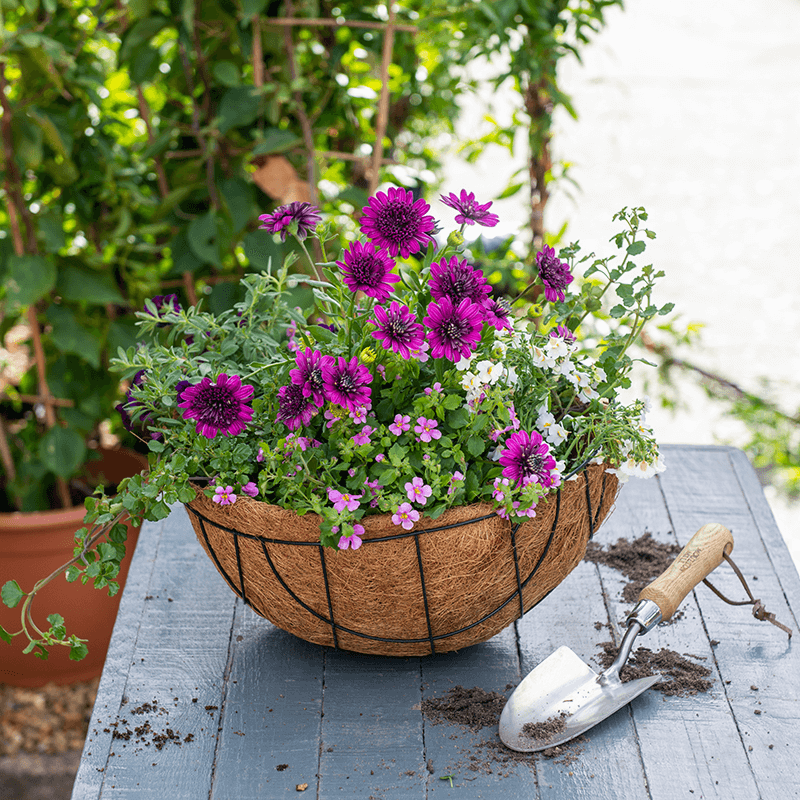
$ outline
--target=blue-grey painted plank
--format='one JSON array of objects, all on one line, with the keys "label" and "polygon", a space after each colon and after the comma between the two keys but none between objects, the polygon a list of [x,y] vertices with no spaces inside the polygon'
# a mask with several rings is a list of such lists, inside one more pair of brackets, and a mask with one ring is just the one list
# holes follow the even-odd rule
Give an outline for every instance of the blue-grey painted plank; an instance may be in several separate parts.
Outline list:
[{"label": "blue-grey painted plank", "polygon": [[408,798],[424,798],[427,775],[423,753],[423,731],[419,708],[420,698],[420,658],[385,657],[330,650],[326,654],[320,768],[320,797],[366,798],[371,797],[401,800]]},{"label": "blue-grey painted plank", "polygon": [[[800,673],[800,657],[783,632],[768,623],[754,620],[747,608],[729,606],[701,587],[695,594],[710,637],[720,641],[714,650],[726,697],[742,738],[744,749],[762,798],[800,796],[800,759],[797,748],[797,732],[800,728],[800,707],[797,677]],[[787,604],[787,597],[796,596],[792,573],[787,569],[779,582],[760,530],[769,518],[768,506],[762,492],[750,483],[744,488],[737,480],[728,448],[687,448],[671,459],[672,466],[662,475],[662,485],[676,528],[690,530],[709,520],[720,521],[732,530],[736,542],[732,556],[749,582],[754,593],[778,619],[797,619]],[[713,583],[729,597],[743,600],[746,596],[732,570],[723,565],[714,573]],[[758,508],[758,522],[752,513]]]},{"label": "blue-grey painted plank", "polygon": [[[639,637],[636,644],[654,651],[664,648],[680,653],[699,655],[713,672],[714,684],[708,692],[686,697],[666,697],[652,688],[633,702],[630,707],[646,772],[649,789],[654,800],[665,800],[693,794],[707,798],[736,798],[740,800],[756,800],[758,792],[714,662],[714,654],[694,597],[691,592],[681,606],[676,620]],[[614,523],[635,519],[640,526],[638,530],[630,523],[625,523],[625,538],[635,539],[648,530],[655,540],[667,544],[685,544],[700,525],[687,529],[680,526],[673,533],[670,504],[665,503],[659,480],[636,480],[627,485],[608,529],[603,529],[598,538],[600,544],[609,545],[619,538]],[[624,631],[624,618],[632,606],[622,601],[622,590],[628,581],[615,570],[600,565],[597,570],[602,578],[618,642]],[[668,457],[667,471],[676,467],[675,460]],[[710,593],[702,586],[696,591]],[[706,522],[718,521],[712,515]]]},{"label": "blue-grey painted plank", "polygon": [[[104,748],[107,756],[98,797],[131,798],[191,798],[208,797],[222,705],[235,598],[196,542],[182,508],[176,508],[163,525],[158,551],[148,584],[139,596],[140,616],[135,644],[117,707],[118,732],[132,731],[131,738],[89,741],[87,747]],[[170,740],[158,750],[151,733],[137,735],[135,730],[147,721],[155,734],[178,736],[180,744]],[[116,721],[107,716],[96,730],[115,730],[108,723]],[[134,712],[148,702],[157,708],[142,714]],[[91,723],[90,738],[94,735],[95,725]]]},{"label": "blue-grey painted plank", "polygon": [[[510,767],[493,761],[485,743],[500,744],[496,726],[473,732],[456,725],[432,724],[425,720],[425,755],[432,769],[428,779],[428,796],[444,798],[456,796],[465,800],[500,797],[510,800],[531,800],[537,796],[535,770],[523,764]],[[459,651],[426,657],[421,660],[424,697],[440,697],[456,685],[507,694],[506,686],[518,684],[520,673],[515,629],[513,624],[488,641]],[[469,768],[471,754],[476,756],[483,768],[475,771]],[[452,788],[449,780],[442,778],[452,774]]]},{"label": "blue-grey painted plank", "polygon": [[147,592],[158,551],[163,523],[145,523],[142,527],[126,582],[126,588],[121,599],[118,613],[89,727],[89,732],[81,758],[81,762],[73,787],[72,800],[90,800],[98,797],[102,785],[111,742],[111,730],[103,734],[103,728],[116,719],[129,669],[141,620],[143,599]]},{"label": "blue-grey painted plank", "polygon": [[219,744],[216,755],[211,797],[215,800],[240,800],[297,795],[297,785],[308,784],[307,796],[316,797],[323,685],[324,648],[308,643],[277,628],[257,615],[239,601],[233,630],[231,667],[227,681]]},{"label": "blue-grey painted plank", "polygon": [[[597,797],[623,797],[627,800],[643,800],[648,797],[636,734],[628,710],[624,709],[584,734],[585,741],[568,746],[578,755],[575,762],[567,765],[538,755],[539,788],[542,798],[559,798],[571,795],[577,786]],[[539,606],[531,611],[518,623],[524,675],[529,672],[562,645],[566,646],[595,671],[600,670],[592,658],[599,652],[598,645],[609,637],[607,628],[599,628],[597,624],[607,625],[608,619],[599,578],[593,564],[584,561]],[[600,530],[604,530],[617,515],[616,511]]]}]

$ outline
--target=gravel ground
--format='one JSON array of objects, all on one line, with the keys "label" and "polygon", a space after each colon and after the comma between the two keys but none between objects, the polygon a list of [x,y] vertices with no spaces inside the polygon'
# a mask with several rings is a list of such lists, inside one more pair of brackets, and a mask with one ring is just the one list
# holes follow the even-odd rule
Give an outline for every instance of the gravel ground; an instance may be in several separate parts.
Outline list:
[{"label": "gravel ground", "polygon": [[0,684],[0,798],[7,800],[68,800],[78,768],[99,681],[99,680],[65,686],[49,685],[34,689],[13,687]]}]

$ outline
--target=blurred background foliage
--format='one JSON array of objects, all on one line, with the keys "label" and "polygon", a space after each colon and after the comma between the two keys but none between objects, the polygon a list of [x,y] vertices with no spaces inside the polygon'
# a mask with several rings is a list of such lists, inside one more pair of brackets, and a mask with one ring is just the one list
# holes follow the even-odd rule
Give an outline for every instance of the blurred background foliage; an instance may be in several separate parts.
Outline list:
[{"label": "blurred background foliage", "polygon": [[[567,168],[551,159],[552,112],[559,106],[576,113],[557,80],[560,59],[577,58],[618,0],[406,0],[393,6],[344,0],[226,0],[214,3],[181,0],[1,0],[0,96],[2,100],[0,164],[0,446],[3,468],[0,508],[45,508],[65,503],[65,490],[91,456],[103,429],[136,446],[119,424],[120,385],[107,369],[109,357],[135,341],[134,316],[147,297],[176,294],[181,304],[202,302],[215,311],[238,300],[238,278],[281,261],[289,247],[258,229],[258,216],[294,199],[314,202],[351,232],[371,191],[387,181],[433,200],[444,148],[451,146],[461,102],[476,89],[475,64],[486,66],[485,80],[513,89],[517,100],[509,125],[494,124],[488,134],[458,143],[465,160],[477,159],[489,144],[513,149],[517,130],[526,131],[527,169],[514,176],[501,196],[520,195],[530,206],[530,230],[513,241],[475,242],[475,256],[498,291],[515,295],[526,282],[536,249],[564,233],[544,230],[544,211],[552,181],[569,179]],[[778,426],[769,404],[736,392],[731,409],[754,425],[754,455],[794,469],[798,487],[796,439],[782,434],[798,420],[783,412]],[[689,334],[667,328],[659,346],[644,349],[661,362],[663,376],[678,367],[669,347]]]}]

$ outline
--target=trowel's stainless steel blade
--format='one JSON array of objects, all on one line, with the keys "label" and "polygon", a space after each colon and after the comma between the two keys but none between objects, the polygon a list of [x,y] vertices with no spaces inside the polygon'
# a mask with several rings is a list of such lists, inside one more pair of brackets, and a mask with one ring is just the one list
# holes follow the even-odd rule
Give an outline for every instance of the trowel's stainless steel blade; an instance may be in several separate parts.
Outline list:
[{"label": "trowel's stainless steel blade", "polygon": [[[608,681],[603,675],[598,675],[569,648],[562,646],[529,673],[512,694],[502,712],[499,724],[499,735],[505,745],[520,752],[535,752],[567,742],[617,711],[659,680],[660,676],[656,675],[624,683],[617,680]],[[533,726],[534,736],[522,730],[529,723]]]}]

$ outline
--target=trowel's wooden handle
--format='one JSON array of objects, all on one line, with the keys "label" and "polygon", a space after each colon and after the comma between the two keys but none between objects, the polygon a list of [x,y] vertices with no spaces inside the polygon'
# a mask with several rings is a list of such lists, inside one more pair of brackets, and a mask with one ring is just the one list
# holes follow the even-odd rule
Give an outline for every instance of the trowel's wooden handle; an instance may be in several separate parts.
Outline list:
[{"label": "trowel's wooden handle", "polygon": [[641,591],[638,600],[650,600],[656,603],[661,611],[663,620],[668,621],[689,592],[721,563],[724,554],[730,554],[734,544],[731,532],[721,524],[707,524],[698,530],[667,570]]}]

